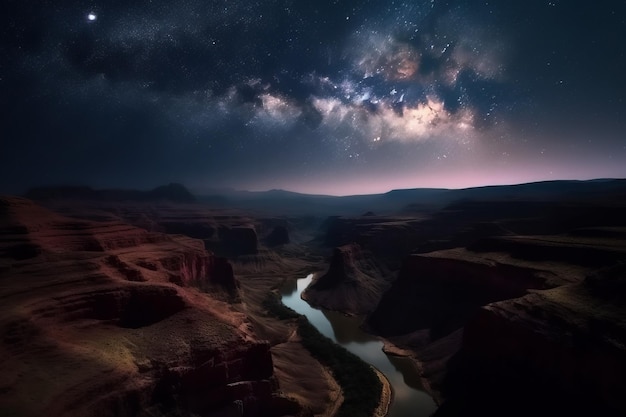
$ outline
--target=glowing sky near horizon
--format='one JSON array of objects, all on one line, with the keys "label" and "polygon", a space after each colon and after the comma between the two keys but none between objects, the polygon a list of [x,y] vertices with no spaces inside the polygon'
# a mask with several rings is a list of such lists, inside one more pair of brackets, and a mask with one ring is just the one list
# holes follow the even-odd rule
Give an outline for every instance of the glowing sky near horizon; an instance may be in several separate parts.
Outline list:
[{"label": "glowing sky near horizon", "polygon": [[224,1],[90,1],[28,2],[9,0],[1,18],[0,88],[3,96],[0,165],[0,192],[20,192],[33,185],[60,184],[148,188],[166,182],[182,182],[198,192],[223,187],[258,190],[277,188],[327,194],[358,194],[416,187],[462,187],[556,179],[626,177],[626,21],[624,2],[540,1],[399,1],[387,0],[298,2],[294,0]]}]

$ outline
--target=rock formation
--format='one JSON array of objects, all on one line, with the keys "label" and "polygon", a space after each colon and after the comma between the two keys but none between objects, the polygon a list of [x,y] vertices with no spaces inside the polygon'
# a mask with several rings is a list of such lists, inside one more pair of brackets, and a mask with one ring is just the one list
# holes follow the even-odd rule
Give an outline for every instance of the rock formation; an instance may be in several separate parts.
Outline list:
[{"label": "rock formation", "polygon": [[388,336],[406,334],[417,330],[428,329],[434,338],[443,336],[463,326],[466,320],[480,307],[490,302],[522,296],[531,288],[548,288],[563,282],[549,269],[543,269],[500,254],[477,254],[461,248],[409,256],[405,261],[397,279],[382,298],[378,306],[368,319],[369,326],[377,333]]},{"label": "rock formation", "polygon": [[287,227],[283,225],[278,225],[273,228],[271,232],[264,240],[269,247],[273,247],[282,245],[290,243],[290,239],[289,232]]},{"label": "rock formation", "polygon": [[419,231],[421,219],[417,218],[393,217],[363,216],[359,217],[331,217],[323,224],[326,230],[324,238],[326,246],[340,246],[355,242],[373,253],[380,258],[402,258],[423,239]]},{"label": "rock formation", "polygon": [[398,277],[367,321],[371,329],[412,350],[435,396],[442,405],[436,416],[495,415],[621,415],[625,412],[626,368],[626,311],[621,302],[625,290],[626,267],[618,266],[599,274],[592,273],[601,264],[611,265],[626,258],[626,241],[623,228],[603,228],[575,230],[566,235],[496,237],[482,240],[471,246],[473,250],[460,248],[413,255],[406,260]]},{"label": "rock formation", "polygon": [[323,241],[329,247],[355,242],[398,274],[365,322],[368,329],[387,338],[386,351],[414,357],[427,386],[441,406],[439,416],[489,415],[623,415],[626,407],[623,376],[626,372],[626,334],[623,330],[626,314],[618,301],[626,289],[619,282],[597,278],[585,278],[601,268],[626,261],[626,229],[624,179],[593,182],[560,182],[448,191],[446,206],[427,210],[421,202],[396,215],[349,217],[331,217],[325,222]]},{"label": "rock formation", "polygon": [[227,253],[234,256],[256,254],[258,251],[258,238],[254,227],[250,225],[240,225],[238,226],[221,226],[218,231],[219,236],[221,243],[221,248]]},{"label": "rock formation", "polygon": [[360,315],[370,312],[377,304],[382,294],[389,286],[388,277],[374,262],[369,253],[356,244],[350,244],[335,248],[327,273],[316,278],[303,295],[308,302],[328,309],[342,311],[347,313]]},{"label": "rock formation", "polygon": [[[278,395],[269,343],[257,339],[243,314],[235,312],[229,304],[221,300],[236,293],[238,284],[227,261],[206,252],[201,241],[182,236],[148,232],[118,221],[94,222],[71,219],[55,214],[23,198],[0,198],[0,359],[0,414],[27,416],[133,416],[176,415],[265,416],[299,412],[296,403]],[[213,293],[201,291],[210,287]]]},{"label": "rock formation", "polygon": [[172,234],[179,234],[202,240],[206,249],[221,256],[232,257],[257,254],[259,245],[256,229],[257,223],[254,219],[237,211],[216,210],[200,204],[177,204],[170,201],[142,199],[124,201],[112,200],[101,200],[96,197],[90,197],[81,200],[65,199],[62,194],[58,199],[55,194],[41,201],[48,208],[74,218],[85,220],[117,220],[153,232]]},{"label": "rock formation", "polygon": [[[626,413],[626,308],[623,303],[623,295],[626,290],[626,268],[621,264],[590,276],[583,282],[544,291],[536,291],[521,298],[493,303],[482,308],[466,325],[461,351],[454,360],[446,388],[450,401],[441,408],[439,415],[458,415],[461,407],[464,411],[461,415],[500,415],[505,410],[508,415],[520,416],[587,415],[620,416]],[[489,401],[478,400],[477,396],[488,392]]]}]

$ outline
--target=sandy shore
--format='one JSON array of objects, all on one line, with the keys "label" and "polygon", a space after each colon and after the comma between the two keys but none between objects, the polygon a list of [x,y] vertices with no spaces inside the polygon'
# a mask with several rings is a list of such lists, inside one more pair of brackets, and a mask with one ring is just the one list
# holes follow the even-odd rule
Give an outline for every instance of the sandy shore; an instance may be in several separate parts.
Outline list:
[{"label": "sandy shore", "polygon": [[381,373],[378,369],[372,367],[376,373],[381,382],[382,386],[381,398],[379,404],[377,408],[373,413],[373,417],[386,417],[388,413],[389,409],[393,396],[391,385],[385,375]]}]

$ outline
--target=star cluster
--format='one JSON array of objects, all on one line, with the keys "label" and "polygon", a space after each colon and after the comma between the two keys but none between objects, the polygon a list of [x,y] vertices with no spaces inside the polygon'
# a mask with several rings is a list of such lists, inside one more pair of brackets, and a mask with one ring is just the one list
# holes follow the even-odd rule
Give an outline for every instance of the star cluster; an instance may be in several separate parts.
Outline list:
[{"label": "star cluster", "polygon": [[44,183],[76,183],[77,179],[95,186],[150,186],[166,181],[182,181],[199,190],[227,186],[251,189],[278,188],[327,193],[377,192],[400,187],[439,186],[453,187],[547,179],[626,175],[624,76],[626,72],[624,5],[612,1],[592,6],[583,2],[541,1],[483,2],[426,0],[409,2],[392,0],[299,2],[290,0],[168,2],[163,0],[79,2],[24,2],[9,0],[2,18],[0,81],[3,119],[0,186],[9,191]]}]

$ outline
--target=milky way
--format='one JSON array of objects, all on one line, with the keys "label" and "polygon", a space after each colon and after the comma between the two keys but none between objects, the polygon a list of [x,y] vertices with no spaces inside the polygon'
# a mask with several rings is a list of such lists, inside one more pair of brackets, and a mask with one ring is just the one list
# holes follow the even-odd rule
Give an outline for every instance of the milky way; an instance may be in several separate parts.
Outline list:
[{"label": "milky way", "polygon": [[150,187],[165,182],[180,181],[201,192],[213,188],[269,189],[284,188],[296,191],[339,194],[377,192],[403,187],[458,187],[564,178],[626,177],[626,50],[626,7],[623,2],[531,1],[492,2],[448,1],[180,1],[147,0],[134,2],[102,1],[8,2],[1,18],[2,151],[0,155],[0,191],[17,192],[34,185],[67,183],[100,186]]}]

